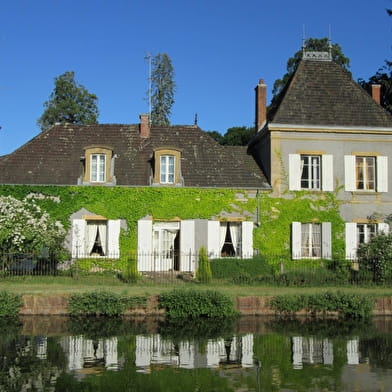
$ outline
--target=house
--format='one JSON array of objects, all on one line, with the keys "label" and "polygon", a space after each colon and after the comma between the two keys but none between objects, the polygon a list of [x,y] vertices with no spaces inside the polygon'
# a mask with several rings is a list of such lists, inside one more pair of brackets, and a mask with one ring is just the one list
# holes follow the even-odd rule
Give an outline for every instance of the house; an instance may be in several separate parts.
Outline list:
[{"label": "house", "polygon": [[[380,106],[380,86],[373,86],[373,98],[353,80],[348,72],[332,61],[330,53],[304,51],[303,57],[297,69],[282,92],[280,103],[274,113],[266,114],[266,85],[262,79],[256,87],[256,135],[249,145],[249,151],[264,171],[272,187],[274,196],[288,198],[305,193],[321,198],[331,195],[336,196],[341,216],[345,223],[345,254],[348,259],[355,258],[359,244],[366,242],[378,232],[390,230],[385,218],[392,213],[391,169],[392,153],[392,116]],[[309,221],[292,221],[291,226],[291,258],[331,258],[331,222],[315,220]]]},{"label": "house", "polygon": [[[255,211],[240,211],[231,207],[232,203],[217,195],[213,213],[209,216],[204,212],[184,212],[180,205],[174,209],[175,213],[162,213],[158,216],[151,215],[149,203],[160,204],[157,198],[169,193],[183,198],[182,203],[186,203],[187,189],[205,190],[228,189],[238,192],[238,203],[255,196],[258,191],[269,191],[270,187],[262,171],[251,156],[247,154],[246,147],[222,147],[197,126],[151,126],[148,115],[140,115],[140,124],[129,125],[107,124],[88,125],[58,124],[43,132],[12,153],[0,158],[0,184],[14,185],[19,184],[35,186],[67,188],[74,198],[75,208],[70,215],[71,228],[66,242],[73,258],[98,257],[118,258],[121,253],[120,239],[121,233],[129,229],[131,233],[137,231],[138,267],[140,271],[161,270],[195,271],[197,263],[197,253],[203,245],[211,257],[218,258],[224,256],[253,257],[253,228],[256,221]],[[98,189],[102,196],[113,190],[109,206],[96,202],[97,195],[84,197],[84,202],[77,208],[80,202],[77,196],[82,188]],[[135,201],[143,197],[140,189],[155,189],[155,199],[146,200],[132,218],[126,218],[135,207]],[[124,199],[117,199],[124,189],[128,196],[121,195]],[[106,209],[112,211],[110,216],[101,212]],[[124,201],[129,204],[124,207]]]}]

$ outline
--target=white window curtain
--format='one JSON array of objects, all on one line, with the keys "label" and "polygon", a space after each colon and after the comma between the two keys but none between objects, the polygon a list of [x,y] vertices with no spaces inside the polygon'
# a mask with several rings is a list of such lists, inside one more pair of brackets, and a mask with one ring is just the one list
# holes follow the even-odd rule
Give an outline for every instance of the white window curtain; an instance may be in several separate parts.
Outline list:
[{"label": "white window curtain", "polygon": [[227,224],[225,221],[224,223],[220,223],[220,238],[219,236],[220,242],[220,250],[221,252],[224,245],[226,236],[227,228]]},{"label": "white window curtain", "polygon": [[98,225],[98,229],[101,243],[102,250],[104,255],[108,254],[107,253],[107,228],[106,223],[103,223]]},{"label": "white window curtain", "polygon": [[241,240],[241,234],[240,227],[238,224],[234,223],[230,223],[229,225],[231,238],[233,246],[235,251],[235,255],[238,256],[238,246]]},{"label": "white window curtain", "polygon": [[314,257],[321,257],[321,225],[319,224],[313,224],[311,225],[312,233],[312,243],[311,256]]},{"label": "white window curtain", "polygon": [[96,223],[90,223],[90,221],[87,225],[87,234],[86,238],[87,242],[87,253],[88,255],[92,252],[97,234],[98,226]]}]

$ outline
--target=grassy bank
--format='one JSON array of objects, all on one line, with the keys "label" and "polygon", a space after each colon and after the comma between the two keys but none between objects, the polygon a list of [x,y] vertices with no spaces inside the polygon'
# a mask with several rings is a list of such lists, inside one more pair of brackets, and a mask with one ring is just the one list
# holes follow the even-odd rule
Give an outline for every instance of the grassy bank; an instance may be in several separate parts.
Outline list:
[{"label": "grassy bank", "polygon": [[183,286],[196,289],[205,290],[213,289],[233,297],[244,296],[273,296],[285,294],[312,294],[320,292],[339,290],[339,291],[377,296],[392,296],[392,287],[374,286],[365,287],[353,286],[294,287],[259,285],[237,285],[224,282],[215,281],[210,284],[203,284],[192,282],[181,282],[160,284],[158,283],[124,283],[114,276],[104,275],[90,275],[77,278],[57,276],[55,277],[44,277],[32,276],[5,278],[0,280],[0,291],[4,290],[10,292],[17,294],[49,295],[82,293],[91,291],[104,290],[119,294],[123,294],[132,296],[145,295],[150,296],[159,294]]}]

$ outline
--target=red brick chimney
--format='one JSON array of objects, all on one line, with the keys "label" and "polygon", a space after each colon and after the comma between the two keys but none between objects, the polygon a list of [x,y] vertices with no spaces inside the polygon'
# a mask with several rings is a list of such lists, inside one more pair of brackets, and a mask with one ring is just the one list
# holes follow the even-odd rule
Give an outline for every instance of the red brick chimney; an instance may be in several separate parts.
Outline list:
[{"label": "red brick chimney", "polygon": [[149,114],[141,114],[140,117],[140,136],[143,138],[148,138],[150,135],[150,121]]},{"label": "red brick chimney", "polygon": [[260,79],[258,84],[255,89],[255,102],[256,100],[255,120],[256,132],[260,131],[266,122],[267,117],[266,100],[266,93],[267,87],[263,79]]},{"label": "red brick chimney", "polygon": [[381,101],[381,85],[377,84],[372,84],[372,97],[375,101],[376,103],[380,105]]}]

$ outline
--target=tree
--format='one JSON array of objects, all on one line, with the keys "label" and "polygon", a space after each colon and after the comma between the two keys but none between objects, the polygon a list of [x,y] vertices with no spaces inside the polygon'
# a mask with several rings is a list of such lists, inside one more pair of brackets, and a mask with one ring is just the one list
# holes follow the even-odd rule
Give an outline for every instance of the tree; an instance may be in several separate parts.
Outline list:
[{"label": "tree", "polygon": [[[388,112],[392,113],[392,62],[386,60],[384,66],[378,69],[375,75],[371,76],[368,81],[362,80],[364,79],[359,79],[358,82],[371,96],[372,93],[372,85],[377,84],[381,86],[381,96],[380,102],[381,106],[385,108]],[[387,9],[386,11],[389,16],[392,16],[392,9]]]},{"label": "tree", "polygon": [[255,132],[254,127],[247,127],[243,126],[241,127],[232,127],[228,129],[224,135],[221,134],[216,131],[206,132],[216,141],[222,145],[229,145],[233,146],[235,145],[246,146],[253,136]]},{"label": "tree", "polygon": [[374,283],[381,283],[388,281],[392,278],[392,233],[388,234],[380,234],[374,237],[367,243],[360,246],[358,250],[358,258],[360,269],[360,271],[365,277],[370,274]]},{"label": "tree", "polygon": [[174,104],[174,94],[176,86],[174,80],[174,70],[169,56],[165,53],[158,53],[152,60],[151,85],[151,120],[152,124],[160,126],[165,126],[170,124],[169,119],[171,112],[172,105]]},{"label": "tree", "polygon": [[371,96],[372,93],[372,85],[377,84],[381,86],[381,96],[380,102],[381,106],[385,108],[388,112],[392,113],[392,62],[385,61],[385,65],[377,71],[375,75],[371,76],[368,81],[362,80],[364,79],[359,79],[358,82]]},{"label": "tree", "polygon": [[[343,67],[349,73],[350,59],[344,56],[342,49],[339,44],[332,44],[330,49],[329,38],[323,38],[319,39],[315,38],[309,38],[303,44],[307,51],[328,51],[331,49],[332,60]],[[271,103],[268,109],[270,113],[273,113],[276,109],[280,101],[282,91],[296,70],[302,58],[303,50],[301,49],[294,54],[287,62],[287,72],[281,79],[277,79],[274,83],[272,92],[273,96],[271,100]]]},{"label": "tree", "polygon": [[55,86],[53,91],[50,96],[49,100],[44,103],[45,111],[37,122],[43,132],[56,123],[85,124],[96,124],[99,112],[97,105],[97,95],[88,92],[86,88],[75,81],[73,71],[68,71],[63,74],[55,78]]}]

